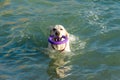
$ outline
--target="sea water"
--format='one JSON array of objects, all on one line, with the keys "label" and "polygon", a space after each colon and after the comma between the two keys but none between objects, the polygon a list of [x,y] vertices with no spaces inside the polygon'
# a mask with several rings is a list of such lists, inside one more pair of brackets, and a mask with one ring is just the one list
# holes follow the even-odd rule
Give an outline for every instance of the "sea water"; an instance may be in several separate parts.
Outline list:
[{"label": "sea water", "polygon": [[[120,0],[0,0],[0,80],[120,80],[120,23]],[[60,24],[64,26],[69,33],[76,39],[70,45],[71,49],[70,53],[59,54],[59,52],[50,52],[47,48],[48,45],[49,27],[57,24]]]}]

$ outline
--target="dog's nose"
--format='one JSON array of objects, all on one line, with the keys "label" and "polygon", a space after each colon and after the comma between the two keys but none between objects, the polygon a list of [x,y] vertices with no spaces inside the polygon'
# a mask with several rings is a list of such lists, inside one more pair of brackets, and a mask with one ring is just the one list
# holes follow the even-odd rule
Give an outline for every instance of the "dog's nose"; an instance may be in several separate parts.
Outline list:
[{"label": "dog's nose", "polygon": [[60,35],[60,32],[56,32],[55,35],[58,36]]}]

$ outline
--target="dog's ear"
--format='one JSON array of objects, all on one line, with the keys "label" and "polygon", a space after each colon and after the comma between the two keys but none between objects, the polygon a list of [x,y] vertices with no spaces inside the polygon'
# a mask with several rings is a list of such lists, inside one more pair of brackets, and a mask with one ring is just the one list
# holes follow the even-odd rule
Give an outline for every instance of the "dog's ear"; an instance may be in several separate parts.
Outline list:
[{"label": "dog's ear", "polygon": [[69,39],[69,34],[66,30],[66,35]]}]

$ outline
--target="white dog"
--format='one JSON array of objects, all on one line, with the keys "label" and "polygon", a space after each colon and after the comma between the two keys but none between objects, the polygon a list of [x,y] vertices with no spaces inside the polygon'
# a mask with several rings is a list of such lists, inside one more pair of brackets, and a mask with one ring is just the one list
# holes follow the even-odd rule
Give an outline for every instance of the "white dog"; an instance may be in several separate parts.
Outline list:
[{"label": "white dog", "polygon": [[50,33],[50,35],[52,35],[56,37],[57,37],[59,38],[55,38],[54,41],[59,41],[63,40],[62,37],[62,36],[66,36],[68,39],[68,41],[66,43],[57,45],[55,44],[53,44],[49,42],[48,47],[51,49],[62,52],[65,51],[70,52],[71,50],[70,51],[69,38],[69,34],[66,30],[62,25],[55,25],[55,26],[51,28]]}]

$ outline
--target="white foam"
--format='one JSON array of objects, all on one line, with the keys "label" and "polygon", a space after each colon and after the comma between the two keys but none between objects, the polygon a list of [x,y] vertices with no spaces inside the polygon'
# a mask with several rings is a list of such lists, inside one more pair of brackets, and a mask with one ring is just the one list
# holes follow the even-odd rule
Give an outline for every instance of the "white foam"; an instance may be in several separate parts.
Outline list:
[{"label": "white foam", "polygon": [[85,48],[86,42],[81,40],[80,39],[78,36],[70,35],[70,43],[72,47],[71,46],[72,50],[73,51],[80,50]]}]

